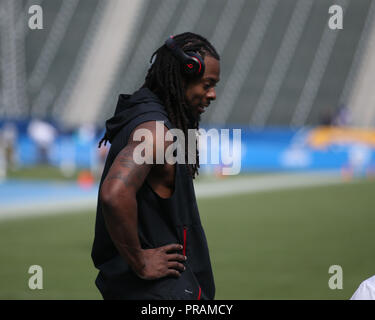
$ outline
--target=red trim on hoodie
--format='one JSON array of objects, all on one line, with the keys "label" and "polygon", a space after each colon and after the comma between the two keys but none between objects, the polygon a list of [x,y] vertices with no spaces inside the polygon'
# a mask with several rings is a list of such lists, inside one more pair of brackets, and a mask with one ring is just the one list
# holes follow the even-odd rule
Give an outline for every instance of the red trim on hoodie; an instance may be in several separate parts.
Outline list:
[{"label": "red trim on hoodie", "polygon": [[184,227],[184,232],[183,247],[183,255],[186,256],[186,247],[187,233],[187,229],[188,228]]}]

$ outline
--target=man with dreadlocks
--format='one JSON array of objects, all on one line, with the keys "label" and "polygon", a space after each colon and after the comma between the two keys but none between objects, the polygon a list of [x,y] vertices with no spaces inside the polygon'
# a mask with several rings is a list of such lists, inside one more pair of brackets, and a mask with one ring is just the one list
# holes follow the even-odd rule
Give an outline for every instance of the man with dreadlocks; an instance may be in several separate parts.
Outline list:
[{"label": "man with dreadlocks", "polygon": [[[164,138],[169,129],[181,129],[188,138],[188,129],[197,129],[200,119],[200,115],[216,96],[215,87],[220,75],[219,55],[214,48],[204,37],[191,33],[184,33],[170,38],[152,55],[152,64],[148,71],[144,85],[132,95],[120,95],[114,116],[106,122],[106,134],[100,143],[109,141],[111,145],[100,184],[92,258],[99,273],[96,280],[96,284],[104,299],[214,299],[215,287],[206,238],[200,219],[192,180],[198,172],[199,162],[170,164],[165,162],[161,164],[147,162],[140,164],[134,160],[135,149],[146,140],[139,141],[134,137],[138,129],[146,129],[152,132],[152,141],[147,142],[153,149],[153,159],[157,158],[156,147],[162,138],[164,147],[164,157],[168,147],[172,142]],[[156,126],[161,120],[164,124],[164,136],[157,136]],[[185,155],[186,160],[188,152],[186,142]],[[196,69],[192,74],[189,69]]]}]

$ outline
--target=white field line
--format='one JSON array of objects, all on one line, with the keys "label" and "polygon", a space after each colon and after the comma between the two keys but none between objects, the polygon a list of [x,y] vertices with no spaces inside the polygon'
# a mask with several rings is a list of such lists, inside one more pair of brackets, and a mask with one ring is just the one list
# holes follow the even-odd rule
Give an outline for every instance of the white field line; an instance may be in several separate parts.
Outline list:
[{"label": "white field line", "polygon": [[236,179],[228,180],[212,183],[201,183],[196,185],[195,187],[197,198],[203,198],[225,196],[269,191],[305,187],[319,186],[324,185],[339,184],[343,182],[342,177],[337,173],[305,173],[301,174],[297,173],[291,174],[283,174],[279,174],[256,177],[240,177]]},{"label": "white field line", "polygon": [[63,214],[84,210],[96,210],[96,196],[89,196],[78,199],[74,199],[70,200],[64,199],[57,201],[49,202],[45,201],[41,202],[36,202],[31,205],[30,204],[24,205],[19,203],[10,205],[0,208],[0,221],[7,219],[19,218],[23,218],[46,215]]},{"label": "white field line", "polygon": [[[210,182],[197,182],[195,186],[196,195],[198,199],[219,197],[270,191],[306,187],[330,185],[343,183],[342,177],[336,173],[331,174],[323,173],[304,173],[302,174],[296,173],[294,174],[279,174],[254,177],[240,177],[226,180]],[[0,208],[0,221],[9,219],[31,217],[35,216],[68,213],[84,210],[96,210],[97,195],[91,195],[83,198],[70,200],[62,199],[60,201],[46,202],[36,202],[32,205],[28,204],[14,204]],[[350,182],[360,181],[355,179]]]}]

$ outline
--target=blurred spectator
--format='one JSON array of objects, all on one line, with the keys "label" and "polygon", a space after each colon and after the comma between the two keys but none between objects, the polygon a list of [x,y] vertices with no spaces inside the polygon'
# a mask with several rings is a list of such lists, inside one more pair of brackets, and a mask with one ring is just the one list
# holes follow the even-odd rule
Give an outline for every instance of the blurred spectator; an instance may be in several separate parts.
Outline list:
[{"label": "blurred spectator", "polygon": [[340,127],[349,126],[351,123],[350,113],[349,110],[344,105],[340,105],[340,106],[335,115],[333,120],[333,124],[336,126],[342,126]]},{"label": "blurred spectator", "polygon": [[78,138],[81,143],[91,143],[94,141],[96,134],[95,126],[92,124],[84,124],[80,126],[78,130]]},{"label": "blurred spectator", "polygon": [[340,105],[338,109],[335,112],[331,109],[324,110],[320,115],[319,124],[323,126],[338,126],[342,127],[351,125],[350,113],[348,109],[345,105]]},{"label": "blurred spectator", "polygon": [[0,158],[1,165],[0,163],[2,173],[1,175],[5,176],[8,169],[9,170],[14,170],[16,167],[16,144],[18,135],[18,131],[16,125],[10,122],[4,124],[0,132],[0,138],[1,152]]},{"label": "blurred spectator", "polygon": [[78,143],[83,146],[85,146],[89,148],[89,160],[90,170],[92,175],[97,176],[101,174],[101,172],[98,172],[99,160],[99,158],[96,146],[96,128],[94,124],[87,123],[80,126],[77,133]]},{"label": "blurred spectator", "polygon": [[320,114],[319,124],[323,126],[331,126],[333,123],[333,113],[330,109],[322,111],[321,116]]},{"label": "blurred spectator", "polygon": [[27,130],[30,137],[36,144],[38,149],[38,164],[49,164],[49,151],[56,137],[57,133],[55,128],[50,124],[41,120],[32,120],[29,125]]}]

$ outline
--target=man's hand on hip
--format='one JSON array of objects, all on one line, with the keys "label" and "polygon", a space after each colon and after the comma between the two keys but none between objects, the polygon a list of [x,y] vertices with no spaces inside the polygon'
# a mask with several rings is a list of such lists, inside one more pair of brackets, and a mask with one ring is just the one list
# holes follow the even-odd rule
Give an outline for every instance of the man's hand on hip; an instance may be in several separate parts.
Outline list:
[{"label": "man's hand on hip", "polygon": [[182,272],[186,269],[184,265],[180,262],[186,261],[186,256],[179,254],[174,252],[180,250],[183,248],[180,244],[170,244],[158,248],[152,249],[146,249],[142,251],[142,257],[143,265],[138,270],[134,270],[139,277],[146,280],[152,280],[162,278],[168,276],[179,277],[181,272]]}]

